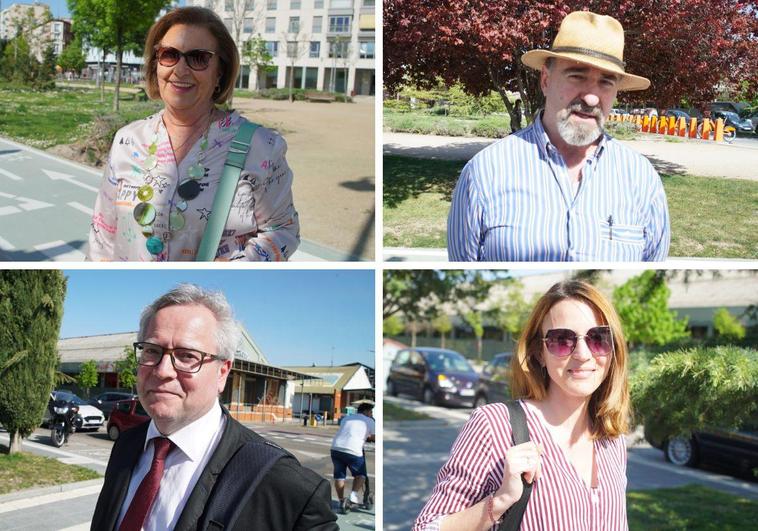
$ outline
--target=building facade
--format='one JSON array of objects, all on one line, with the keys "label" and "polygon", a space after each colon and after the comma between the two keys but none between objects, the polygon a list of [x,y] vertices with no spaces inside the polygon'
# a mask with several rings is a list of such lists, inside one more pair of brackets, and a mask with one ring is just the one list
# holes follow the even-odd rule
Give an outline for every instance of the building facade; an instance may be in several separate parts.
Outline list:
[{"label": "building facade", "polygon": [[292,380],[288,382],[286,402],[296,414],[324,414],[328,420],[339,419],[354,402],[361,400],[375,400],[375,390],[368,372],[374,373],[372,368],[357,363],[340,366],[309,366],[287,367],[288,370],[302,374],[308,375],[311,379]]},{"label": "building facade", "polygon": [[28,4],[24,3],[14,3],[0,12],[0,39],[9,40],[22,35],[27,41],[33,54],[38,61],[42,61],[44,53],[48,46],[52,46],[53,50],[56,55],[60,54],[63,49],[73,38],[70,21],[61,19],[53,19],[48,5],[41,3]]},{"label": "building facade", "polygon": [[244,86],[254,90],[268,88],[287,88],[291,83],[294,88],[321,90],[358,95],[373,95],[375,84],[375,16],[376,0],[188,0],[185,4],[211,8],[222,18],[241,50],[246,41],[255,37],[265,40],[267,50],[272,57],[272,64],[269,68],[260,70],[243,58],[238,86]]}]

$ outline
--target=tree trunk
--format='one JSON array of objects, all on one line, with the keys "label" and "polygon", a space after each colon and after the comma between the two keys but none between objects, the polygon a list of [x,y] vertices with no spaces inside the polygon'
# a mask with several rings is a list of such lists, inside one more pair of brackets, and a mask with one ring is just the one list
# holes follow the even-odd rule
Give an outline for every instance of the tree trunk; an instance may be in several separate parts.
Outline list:
[{"label": "tree trunk", "polygon": [[445,334],[443,333],[441,333],[441,347],[439,347],[445,349]]},{"label": "tree trunk", "polygon": [[11,431],[9,435],[9,455],[15,454],[21,451],[21,443],[22,439],[19,432],[15,431]]},{"label": "tree trunk", "polygon": [[411,328],[411,347],[414,348],[416,347],[416,327],[414,322]]},{"label": "tree trunk", "polygon": [[116,60],[116,65],[115,88],[114,104],[113,108],[114,112],[119,112],[120,87],[123,50],[121,46],[117,47]]},{"label": "tree trunk", "polygon": [[104,87],[105,79],[104,72],[106,56],[106,50],[103,50],[102,61],[99,70],[99,76],[98,76],[101,95],[101,103],[104,103],[105,100],[104,95]]},{"label": "tree trunk", "polygon": [[477,358],[479,363],[481,363],[482,359],[482,340],[481,336],[476,338],[477,350]]}]

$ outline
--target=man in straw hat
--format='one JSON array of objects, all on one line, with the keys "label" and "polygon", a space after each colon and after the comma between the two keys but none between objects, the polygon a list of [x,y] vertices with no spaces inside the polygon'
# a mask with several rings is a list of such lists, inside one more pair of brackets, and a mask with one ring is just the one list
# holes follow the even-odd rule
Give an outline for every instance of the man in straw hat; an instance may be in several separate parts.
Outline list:
[{"label": "man in straw hat", "polygon": [[573,12],[565,17],[550,50],[531,50],[520,58],[525,65],[540,72],[540,84],[545,97],[544,111],[538,112],[532,125],[491,145],[477,154],[464,168],[455,190],[448,220],[448,256],[453,261],[657,261],[666,259],[670,241],[669,217],[665,193],[659,176],[648,160],[604,133],[603,125],[619,90],[645,90],[650,84],[648,79],[627,73],[623,59],[624,36],[621,24],[613,18],[588,12]]}]

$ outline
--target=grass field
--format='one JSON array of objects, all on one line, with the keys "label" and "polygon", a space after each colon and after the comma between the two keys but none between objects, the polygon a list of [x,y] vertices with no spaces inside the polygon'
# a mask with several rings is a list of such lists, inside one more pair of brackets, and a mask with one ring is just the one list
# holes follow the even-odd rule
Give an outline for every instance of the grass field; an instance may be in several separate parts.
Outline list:
[{"label": "grass field", "polygon": [[[758,201],[758,182],[752,181],[662,174],[662,178],[667,195],[672,225],[671,257],[753,258],[758,241],[758,217],[755,212]],[[413,247],[442,248],[446,246],[446,221],[453,190],[465,161],[448,161],[421,159],[389,155],[384,157],[384,245],[388,247]]]},{"label": "grass field", "polygon": [[679,488],[632,491],[627,493],[627,503],[628,519],[630,531],[718,531],[755,529],[755,523],[758,519],[758,502],[697,485],[689,485]]},{"label": "grass field", "polygon": [[431,114],[423,111],[413,112],[400,112],[388,110],[384,110],[383,117],[383,126],[386,131],[452,136],[473,136],[495,138],[501,138],[510,133],[510,118],[507,114],[465,118]]},{"label": "grass field", "polygon": [[0,494],[4,494],[27,488],[48,486],[99,478],[99,474],[89,469],[79,466],[65,464],[53,459],[21,452],[11,455],[0,453]]},{"label": "grass field", "polygon": [[[101,104],[99,92],[85,89],[61,89],[45,92],[7,90],[0,87],[0,131],[1,135],[38,148],[44,149],[60,144],[69,144],[87,138],[92,121],[98,116],[111,115],[114,93],[105,92],[105,102]],[[137,102],[123,99],[120,103],[119,121],[125,123],[153,114],[162,107],[160,102]]]},{"label": "grass field", "polygon": [[386,421],[420,420],[427,420],[432,418],[425,414],[412,411],[398,406],[390,402],[384,401],[383,404],[383,420]]}]

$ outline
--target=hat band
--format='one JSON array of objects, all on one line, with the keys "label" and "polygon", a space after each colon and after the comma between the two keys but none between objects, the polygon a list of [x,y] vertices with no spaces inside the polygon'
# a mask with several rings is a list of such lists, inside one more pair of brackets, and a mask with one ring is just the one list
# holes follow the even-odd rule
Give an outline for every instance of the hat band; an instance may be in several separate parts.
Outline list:
[{"label": "hat band", "polygon": [[594,50],[580,47],[571,47],[564,46],[558,47],[549,50],[555,53],[575,53],[589,56],[608,61],[618,66],[623,70],[625,69],[625,62],[617,58],[617,57]]}]

